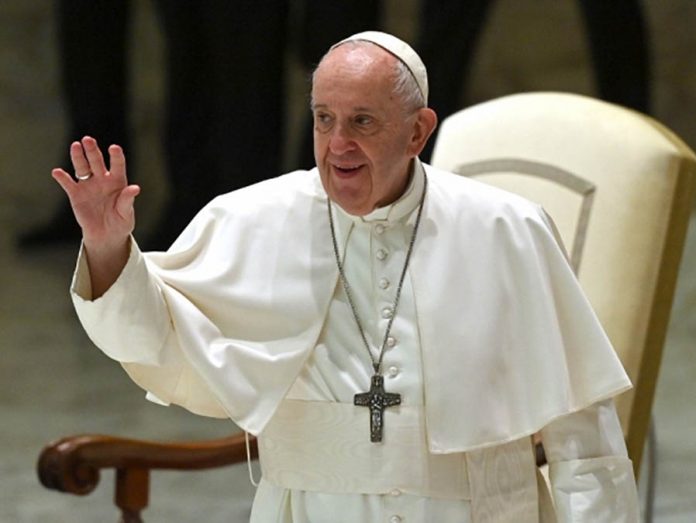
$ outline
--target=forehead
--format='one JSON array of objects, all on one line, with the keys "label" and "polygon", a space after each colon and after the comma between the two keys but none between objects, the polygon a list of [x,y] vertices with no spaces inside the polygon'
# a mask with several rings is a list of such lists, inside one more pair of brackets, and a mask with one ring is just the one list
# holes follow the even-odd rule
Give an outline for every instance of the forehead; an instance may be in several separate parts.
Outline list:
[{"label": "forehead", "polygon": [[372,44],[356,44],[348,43],[335,48],[326,55],[319,65],[314,75],[312,90],[312,101],[316,106],[338,101],[346,102],[350,100],[359,104],[373,102],[385,103],[388,99],[393,99],[396,58],[384,49]]}]

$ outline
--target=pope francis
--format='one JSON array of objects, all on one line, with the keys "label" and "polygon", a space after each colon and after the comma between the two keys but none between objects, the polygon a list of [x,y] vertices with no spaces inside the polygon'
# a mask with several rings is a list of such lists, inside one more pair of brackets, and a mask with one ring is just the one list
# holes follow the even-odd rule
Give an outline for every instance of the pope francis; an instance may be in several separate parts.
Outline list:
[{"label": "pope francis", "polygon": [[[638,507],[635,482],[612,399],[631,385],[570,269],[544,210],[521,198],[421,163],[417,158],[438,123],[435,113],[427,107],[428,83],[424,63],[406,43],[386,33],[365,32],[335,44],[314,72],[311,101],[316,168],[287,174],[218,197],[204,207],[167,252],[142,253],[131,235],[135,223],[133,203],[140,189],[127,183],[124,151],[111,144],[108,168],[95,139],[86,137],[70,146],[75,178],[60,168],[51,173],[67,194],[84,237],[71,290],[78,316],[95,345],[120,363],[152,401],[179,405],[202,415],[232,418],[245,431],[258,436],[262,475],[250,517],[254,523],[391,522],[638,522]],[[550,490],[538,478],[532,438],[540,433],[549,464]]]}]

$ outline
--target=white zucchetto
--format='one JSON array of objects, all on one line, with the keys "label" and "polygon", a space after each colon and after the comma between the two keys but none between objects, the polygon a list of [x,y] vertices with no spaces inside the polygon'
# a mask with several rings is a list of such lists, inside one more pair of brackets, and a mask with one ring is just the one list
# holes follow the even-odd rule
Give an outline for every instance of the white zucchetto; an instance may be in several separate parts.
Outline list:
[{"label": "white zucchetto", "polygon": [[415,80],[426,104],[428,99],[428,80],[426,68],[423,62],[419,56],[411,46],[402,40],[390,34],[377,31],[365,31],[350,36],[333,45],[331,50],[349,41],[365,41],[370,42],[384,49],[398,58],[409,69]]}]

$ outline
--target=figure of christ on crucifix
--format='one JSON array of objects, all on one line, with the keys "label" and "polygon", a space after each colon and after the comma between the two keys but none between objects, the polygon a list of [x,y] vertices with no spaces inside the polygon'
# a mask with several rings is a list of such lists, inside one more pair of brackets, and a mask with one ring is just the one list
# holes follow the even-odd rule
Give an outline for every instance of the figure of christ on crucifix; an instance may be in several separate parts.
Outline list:
[{"label": "figure of christ on crucifix", "polygon": [[384,409],[393,406],[400,405],[401,401],[401,395],[396,393],[390,393],[385,391],[384,386],[384,377],[378,373],[372,376],[370,389],[368,392],[355,394],[354,399],[354,405],[370,407],[370,426],[371,442],[381,442],[383,434],[383,423]]}]

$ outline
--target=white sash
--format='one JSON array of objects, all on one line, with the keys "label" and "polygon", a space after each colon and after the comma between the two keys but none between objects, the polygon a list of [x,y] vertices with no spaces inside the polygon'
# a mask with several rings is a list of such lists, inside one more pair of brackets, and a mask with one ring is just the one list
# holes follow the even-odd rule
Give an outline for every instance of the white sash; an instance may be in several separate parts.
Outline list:
[{"label": "white sash", "polygon": [[403,493],[432,498],[470,500],[473,523],[494,522],[535,523],[539,521],[536,470],[531,438],[526,437],[505,444],[466,453],[436,454],[429,452],[425,432],[423,406],[403,405],[386,409],[384,415],[384,440],[380,443],[369,442],[369,410],[350,404],[320,401],[284,400],[258,439],[260,464],[264,480],[282,488],[338,494],[396,494]]},{"label": "white sash", "polygon": [[402,405],[386,409],[384,413],[384,440],[380,443],[370,443],[369,409],[350,404],[318,401],[284,400],[258,439],[261,470],[265,480],[283,488],[330,493],[386,494],[400,492],[426,497],[450,499],[470,499],[465,453],[441,455],[429,453],[426,439],[423,407]]}]

